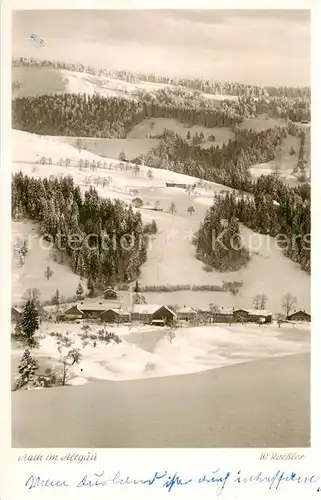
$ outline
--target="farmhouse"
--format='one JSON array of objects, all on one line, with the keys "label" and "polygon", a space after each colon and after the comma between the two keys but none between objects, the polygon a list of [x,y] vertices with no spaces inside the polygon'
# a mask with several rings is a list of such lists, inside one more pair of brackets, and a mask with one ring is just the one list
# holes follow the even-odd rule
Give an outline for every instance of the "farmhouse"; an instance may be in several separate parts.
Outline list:
[{"label": "farmhouse", "polygon": [[100,315],[100,319],[104,322],[109,323],[116,323],[116,324],[129,322],[130,320],[130,316],[129,312],[124,310],[118,309],[108,309]]},{"label": "farmhouse", "polygon": [[173,322],[173,320],[177,317],[175,313],[169,308],[166,306],[162,306],[156,310],[153,314],[152,317],[152,321],[159,320],[163,320],[165,324],[169,324]]},{"label": "farmhouse", "polygon": [[293,313],[288,315],[287,318],[290,321],[305,321],[310,322],[311,320],[311,315],[304,310],[297,310],[299,311],[294,311]]},{"label": "farmhouse", "polygon": [[188,184],[182,183],[166,182],[166,187],[177,187],[185,189],[189,187],[191,187],[195,188],[196,186],[196,184]]},{"label": "farmhouse", "polygon": [[75,305],[65,311],[64,316],[65,316],[69,319],[80,319],[84,317],[84,313],[83,312],[80,308],[78,304],[76,305]]},{"label": "farmhouse", "polygon": [[235,321],[234,312],[233,308],[226,308],[222,307],[220,308],[212,308],[211,313],[212,311],[212,321],[215,323],[230,323]]},{"label": "farmhouse", "polygon": [[118,295],[117,293],[112,286],[109,285],[106,290],[105,290],[103,294],[103,298],[106,300],[116,300],[118,299]]},{"label": "farmhouse", "polygon": [[14,306],[12,307],[11,308],[11,321],[14,322],[18,322],[20,320],[22,313],[22,311],[18,308]]},{"label": "farmhouse", "polygon": [[132,296],[132,300],[133,304],[145,304],[147,303],[146,299],[141,293],[137,292],[135,292]]},{"label": "farmhouse", "polygon": [[151,322],[153,318],[153,314],[160,309],[161,305],[147,304],[133,304],[131,308],[131,321],[136,322],[150,323]]},{"label": "farmhouse", "polygon": [[245,309],[238,309],[233,311],[233,315],[234,321],[245,323],[246,322],[267,323],[271,323],[272,321],[272,313],[268,312],[267,310]]},{"label": "farmhouse", "polygon": [[212,310],[209,308],[205,308],[207,309],[198,309],[197,311],[197,315],[201,321],[208,323],[208,322],[212,322],[213,317]]},{"label": "farmhouse", "polygon": [[133,304],[131,311],[131,321],[136,322],[150,323],[154,320],[163,320],[164,323],[171,323],[176,316],[176,315],[172,310],[165,306],[156,305],[152,304]]},{"label": "farmhouse", "polygon": [[179,309],[176,311],[177,317],[180,320],[185,321],[189,321],[196,317],[197,313],[195,310],[189,307],[184,306],[184,307]]},{"label": "farmhouse", "polygon": [[86,302],[86,301],[73,306],[65,311],[64,315],[72,319],[76,319],[80,318],[85,319],[98,319],[103,312],[109,308],[113,307],[117,308],[117,304],[107,305],[100,302]]}]

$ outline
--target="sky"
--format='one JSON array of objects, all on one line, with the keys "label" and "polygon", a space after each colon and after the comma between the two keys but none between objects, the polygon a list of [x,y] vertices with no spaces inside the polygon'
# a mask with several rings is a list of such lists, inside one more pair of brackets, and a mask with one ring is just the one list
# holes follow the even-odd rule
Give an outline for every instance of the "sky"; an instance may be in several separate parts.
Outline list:
[{"label": "sky", "polygon": [[[13,12],[12,43],[12,56],[18,57],[22,56],[81,63],[96,67],[151,72],[163,75],[182,77],[196,77],[208,79],[230,80],[263,85],[310,85],[310,14],[308,10],[122,10],[89,11],[79,10],[61,11],[17,11]],[[45,39],[45,47],[37,48],[28,38],[32,32]]]}]

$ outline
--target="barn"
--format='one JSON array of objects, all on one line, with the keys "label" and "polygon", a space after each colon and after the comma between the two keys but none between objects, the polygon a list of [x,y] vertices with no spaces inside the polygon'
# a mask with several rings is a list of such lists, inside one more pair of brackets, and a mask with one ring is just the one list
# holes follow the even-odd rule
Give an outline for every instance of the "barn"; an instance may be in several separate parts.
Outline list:
[{"label": "barn", "polygon": [[176,314],[169,308],[166,306],[160,306],[152,315],[152,320],[164,320],[165,325],[166,324],[170,324],[174,321],[173,320],[177,318]]},{"label": "barn", "polygon": [[104,322],[109,323],[114,323],[116,324],[129,322],[130,318],[130,314],[126,311],[119,309],[114,309],[110,308],[105,311],[100,315],[100,319]]},{"label": "barn", "polygon": [[288,315],[287,319],[290,321],[303,321],[310,322],[311,320],[311,315],[304,310],[297,310],[299,311],[294,311],[293,313]]},{"label": "barn", "polygon": [[184,306],[176,311],[177,317],[179,320],[184,321],[190,321],[194,319],[196,317],[197,313],[195,310],[190,307],[188,307]]},{"label": "barn", "polygon": [[107,305],[102,302],[92,302],[83,301],[78,304],[73,306],[65,311],[64,315],[72,319],[76,319],[80,318],[85,319],[100,319],[101,314],[108,309],[117,308],[117,304],[112,304],[108,303]]},{"label": "barn", "polygon": [[212,321],[215,323],[230,323],[234,321],[235,321],[235,319],[233,315],[234,310],[231,308],[226,308],[223,307],[219,308],[212,308]]},{"label": "barn", "polygon": [[267,310],[247,309],[238,309],[233,311],[233,315],[234,321],[236,320],[238,322],[244,323],[248,322],[261,323],[271,323],[272,321],[272,313],[268,312]]},{"label": "barn", "polygon": [[112,286],[108,286],[106,290],[105,290],[103,294],[103,298],[106,300],[116,300],[118,299],[118,295],[114,288]]},{"label": "barn", "polygon": [[64,316],[69,319],[80,319],[84,317],[84,313],[83,312],[80,308],[78,304],[77,304],[68,309],[64,312]]},{"label": "barn", "polygon": [[14,322],[19,322],[21,318],[22,312],[20,309],[14,306],[12,307],[11,308],[11,321]]},{"label": "barn", "polygon": [[133,304],[131,310],[131,320],[132,322],[136,322],[151,323],[152,319],[153,319],[153,315],[156,311],[160,309],[161,305],[147,304]]}]

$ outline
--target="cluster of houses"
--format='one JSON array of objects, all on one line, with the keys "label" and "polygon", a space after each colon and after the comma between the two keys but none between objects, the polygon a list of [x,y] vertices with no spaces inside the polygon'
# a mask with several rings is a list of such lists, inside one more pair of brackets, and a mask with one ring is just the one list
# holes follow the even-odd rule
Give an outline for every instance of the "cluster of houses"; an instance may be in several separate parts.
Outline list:
[{"label": "cluster of houses", "polygon": [[[78,303],[71,306],[63,312],[61,320],[94,320],[106,323],[112,323],[116,324],[125,323],[141,323],[161,326],[174,324],[176,321],[194,323],[250,323],[267,324],[272,323],[272,313],[266,310],[252,309],[241,309],[218,307],[210,307],[206,309],[195,309],[185,306],[181,308],[173,310],[169,307],[164,305],[147,304],[145,298],[138,292],[132,295],[132,305],[127,308],[123,307],[119,299],[117,291],[110,286],[105,291],[99,301],[88,300],[83,300]],[[300,310],[286,316],[288,321],[311,321],[311,315],[305,311]],[[11,307],[11,314],[12,321],[19,321],[22,311],[16,307]]]},{"label": "cluster of houses", "polygon": [[177,187],[185,189],[188,188],[196,188],[197,185],[195,184],[184,183],[166,182],[166,187]]}]

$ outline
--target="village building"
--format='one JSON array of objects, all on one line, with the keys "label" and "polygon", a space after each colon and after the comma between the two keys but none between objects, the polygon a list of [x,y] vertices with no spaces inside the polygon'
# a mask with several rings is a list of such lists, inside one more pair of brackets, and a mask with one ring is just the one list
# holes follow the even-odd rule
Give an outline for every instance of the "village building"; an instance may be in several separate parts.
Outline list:
[{"label": "village building", "polygon": [[294,311],[293,313],[288,315],[287,318],[290,321],[302,321],[311,322],[311,315],[304,310],[297,310],[299,311]]},{"label": "village building", "polygon": [[118,294],[116,290],[110,285],[109,285],[103,293],[103,298],[106,300],[117,300],[118,298]]},{"label": "village building", "polygon": [[154,312],[152,316],[152,321],[159,320],[163,320],[166,325],[169,324],[173,323],[173,322],[177,317],[177,315],[171,309],[166,306],[162,306]]},{"label": "village building", "polygon": [[153,315],[156,311],[160,309],[161,305],[147,304],[133,304],[129,311],[130,311],[131,315],[131,320],[132,322],[136,322],[151,323],[152,319],[153,319]]},{"label": "village building", "polygon": [[196,186],[196,184],[183,183],[167,182],[166,183],[166,187],[177,187],[185,189],[189,187],[191,187],[195,188]]},{"label": "village building", "polygon": [[260,323],[264,324],[272,322],[272,314],[266,310],[250,309],[238,309],[233,311],[234,322],[235,321],[243,323],[251,322]]},{"label": "village building", "polygon": [[23,311],[14,306],[12,306],[11,309],[11,321],[14,322],[19,322],[21,318],[22,312]]},{"label": "village building", "polygon": [[132,303],[135,304],[145,304],[147,303],[146,299],[141,293],[137,292],[132,294]]},{"label": "village building", "polygon": [[215,307],[216,308],[211,308],[212,322],[215,323],[230,323],[235,322],[235,319],[233,313],[234,313],[234,309],[233,308]]},{"label": "village building", "polygon": [[197,309],[197,314],[195,318],[198,317],[201,323],[209,323],[213,321],[213,314],[211,309],[210,308],[206,308],[204,309]]},{"label": "village building", "polygon": [[112,305],[101,302],[90,302],[85,301],[73,306],[64,312],[64,316],[70,319],[99,319],[101,314],[108,309],[113,307],[117,308],[117,304],[112,304]]},{"label": "village building", "polygon": [[162,320],[165,324],[169,324],[176,318],[176,314],[169,308],[165,306],[150,304],[133,304],[131,311],[131,322],[142,322],[146,324],[151,324],[153,320]]},{"label": "village building", "polygon": [[113,323],[117,324],[122,323],[128,323],[130,320],[130,313],[127,311],[121,309],[111,308],[103,312],[100,316],[101,321],[108,323]]},{"label": "village building", "polygon": [[72,319],[70,320],[77,319],[81,319],[84,317],[84,313],[83,312],[80,308],[78,304],[76,304],[68,309],[64,312],[64,316],[68,319]]},{"label": "village building", "polygon": [[185,306],[181,308],[176,311],[177,318],[182,321],[189,321],[193,320],[196,316],[197,314],[196,310],[192,309],[191,307],[187,307],[184,305]]}]

